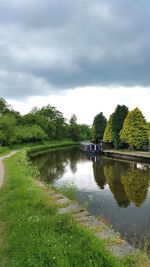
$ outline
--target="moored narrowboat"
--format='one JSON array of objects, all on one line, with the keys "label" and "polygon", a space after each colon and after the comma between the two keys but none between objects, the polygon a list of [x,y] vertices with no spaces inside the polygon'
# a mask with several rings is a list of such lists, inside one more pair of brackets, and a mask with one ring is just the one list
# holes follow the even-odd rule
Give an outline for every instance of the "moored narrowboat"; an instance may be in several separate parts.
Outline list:
[{"label": "moored narrowboat", "polygon": [[89,141],[85,141],[87,142],[81,142],[80,147],[81,150],[86,153],[97,153],[101,151],[101,146],[98,144],[93,143]]}]

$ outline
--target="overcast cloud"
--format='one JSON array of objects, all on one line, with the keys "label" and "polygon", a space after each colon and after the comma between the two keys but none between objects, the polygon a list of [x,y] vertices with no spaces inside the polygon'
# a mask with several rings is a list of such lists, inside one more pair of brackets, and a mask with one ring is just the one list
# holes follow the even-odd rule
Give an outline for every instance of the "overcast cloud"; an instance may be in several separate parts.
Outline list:
[{"label": "overcast cloud", "polygon": [[8,0],[0,0],[0,96],[11,99],[22,99],[26,97],[39,95],[62,94],[67,89],[72,89],[77,87],[96,86],[117,86],[133,87],[135,86],[150,87],[150,12],[150,4],[149,0],[91,0]]}]

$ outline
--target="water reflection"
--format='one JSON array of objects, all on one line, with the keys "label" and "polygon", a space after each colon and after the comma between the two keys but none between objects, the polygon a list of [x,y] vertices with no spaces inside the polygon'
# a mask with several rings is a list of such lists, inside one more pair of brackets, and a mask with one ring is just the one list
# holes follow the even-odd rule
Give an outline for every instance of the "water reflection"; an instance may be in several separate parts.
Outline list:
[{"label": "water reflection", "polygon": [[126,194],[132,203],[133,202],[136,206],[136,207],[140,207],[146,199],[147,196],[150,179],[149,178],[149,170],[147,166],[147,168],[139,169],[137,166],[137,164],[133,164],[131,169],[130,167],[130,169],[123,172],[121,176],[121,180],[124,187]]},{"label": "water reflection", "polygon": [[77,164],[78,162],[86,160],[85,156],[83,154],[83,158],[80,154],[80,152],[78,149],[74,148],[75,149],[63,149],[54,151],[43,155],[37,156],[37,157],[33,159],[33,164],[35,164],[40,172],[41,178],[43,181],[52,182],[62,177],[66,171],[67,166],[69,166],[71,170],[72,173],[75,174],[77,170]]},{"label": "water reflection", "polygon": [[106,179],[104,171],[104,167],[105,161],[103,158],[99,157],[97,157],[96,160],[93,161],[93,173],[95,180],[97,184],[100,188],[100,189],[104,189],[104,188],[106,184]]},{"label": "water reflection", "polygon": [[89,206],[88,207],[91,214],[102,215],[107,218],[114,228],[127,238],[128,241],[132,243],[134,238],[134,243],[143,240],[150,230],[150,215],[149,211],[150,207],[150,192],[149,188],[150,178],[150,169],[149,165],[131,162],[114,160],[98,156],[87,156],[80,152],[78,148],[74,148],[72,149],[66,149],[54,151],[42,156],[33,159],[33,163],[38,167],[41,175],[41,179],[57,186],[70,182],[75,184],[78,189],[78,197],[80,202],[88,202]]},{"label": "water reflection", "polygon": [[124,187],[121,180],[121,174],[122,168],[120,168],[124,166],[119,166],[121,165],[117,163],[119,162],[113,162],[113,164],[108,164],[104,165],[104,171],[106,178],[108,184],[110,189],[113,194],[116,201],[119,207],[126,207],[130,204],[130,200],[126,194]]},{"label": "water reflection", "polygon": [[[136,207],[140,207],[145,201],[147,196],[150,179],[150,175],[149,166],[147,165],[137,163],[122,161],[113,160],[105,158],[98,156],[88,156],[81,153],[76,147],[72,149],[66,149],[62,150],[54,151],[45,155],[37,157],[34,161],[40,172],[42,180],[49,182],[54,182],[62,178],[68,171],[68,170],[72,172],[72,177],[70,177],[71,182],[75,182],[72,179],[78,171],[79,163],[80,165],[80,174],[81,172],[81,168],[84,168],[84,173],[86,172],[85,168],[86,168],[85,164],[81,164],[84,162],[90,161],[92,166],[93,174],[93,178],[90,176],[91,181],[94,178],[97,187],[103,190],[105,187],[107,185],[112,193],[119,207],[129,207],[130,203],[134,203]],[[79,187],[81,187],[81,183],[87,183],[90,188],[90,182],[82,178]],[[87,167],[87,177],[89,171]],[[78,184],[75,185],[78,186]]]}]

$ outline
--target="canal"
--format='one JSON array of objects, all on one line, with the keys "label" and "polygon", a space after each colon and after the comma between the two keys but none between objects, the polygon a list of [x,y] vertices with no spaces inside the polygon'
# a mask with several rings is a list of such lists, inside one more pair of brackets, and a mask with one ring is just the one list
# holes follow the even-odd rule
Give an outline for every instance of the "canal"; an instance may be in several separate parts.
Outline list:
[{"label": "canal", "polygon": [[70,148],[68,149],[63,149],[49,152],[49,153],[36,157],[32,159],[34,165],[36,165],[40,172],[41,180],[45,181],[57,187],[59,187],[65,184],[73,184],[77,190],[77,197],[79,202],[86,204],[90,213],[100,217],[103,222],[113,225],[113,228],[124,236],[126,240],[138,247],[146,246],[150,253],[150,173],[150,165],[141,163],[113,159],[97,156],[88,156],[80,152],[79,148]]}]

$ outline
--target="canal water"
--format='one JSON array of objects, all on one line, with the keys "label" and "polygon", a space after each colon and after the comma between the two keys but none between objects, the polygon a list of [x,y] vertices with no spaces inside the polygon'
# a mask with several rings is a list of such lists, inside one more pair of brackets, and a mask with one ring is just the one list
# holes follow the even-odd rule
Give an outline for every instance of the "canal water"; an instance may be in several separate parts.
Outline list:
[{"label": "canal water", "polygon": [[86,204],[90,213],[100,217],[106,224],[112,224],[115,230],[119,232],[131,243],[138,247],[146,246],[150,252],[150,172],[150,165],[141,163],[119,160],[98,156],[88,156],[80,152],[79,148],[73,148],[69,149],[64,149],[50,152],[50,153],[39,156],[33,159],[33,164],[37,166],[40,172],[42,180],[55,186],[59,187],[65,184],[73,184],[77,189],[77,196],[80,203]]}]

